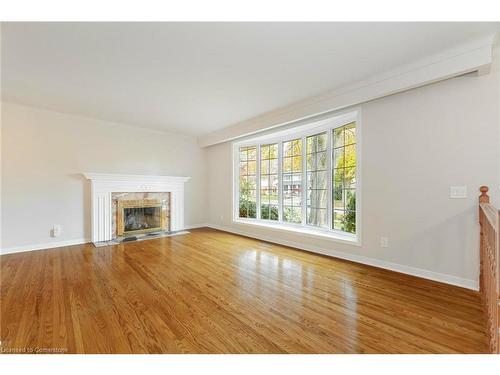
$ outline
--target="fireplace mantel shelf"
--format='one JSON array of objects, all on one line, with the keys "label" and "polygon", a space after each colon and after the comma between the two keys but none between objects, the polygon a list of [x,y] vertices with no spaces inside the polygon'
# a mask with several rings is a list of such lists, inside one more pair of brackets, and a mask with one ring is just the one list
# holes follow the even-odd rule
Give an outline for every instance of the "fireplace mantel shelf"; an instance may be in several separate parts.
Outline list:
[{"label": "fireplace mantel shelf", "polygon": [[82,174],[91,182],[92,196],[92,215],[92,240],[94,243],[112,240],[112,201],[111,196],[113,192],[170,192],[171,196],[170,227],[172,231],[180,230],[184,230],[184,185],[191,177],[167,176],[144,175],[109,174],[103,173],[87,173]]},{"label": "fireplace mantel shelf", "polygon": [[84,177],[90,180],[95,181],[121,181],[150,182],[185,182],[189,181],[190,177],[172,176],[148,175],[140,175],[118,174],[96,173],[88,173],[83,173]]}]

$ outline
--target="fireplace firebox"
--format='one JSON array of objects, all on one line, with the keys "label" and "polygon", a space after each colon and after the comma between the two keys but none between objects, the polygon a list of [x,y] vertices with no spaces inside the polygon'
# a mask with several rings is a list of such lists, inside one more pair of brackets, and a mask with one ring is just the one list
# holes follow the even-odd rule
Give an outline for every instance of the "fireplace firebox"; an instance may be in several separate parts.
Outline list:
[{"label": "fireplace firebox", "polygon": [[169,230],[167,207],[160,199],[140,199],[136,200],[118,200],[116,227],[116,236],[123,236]]}]

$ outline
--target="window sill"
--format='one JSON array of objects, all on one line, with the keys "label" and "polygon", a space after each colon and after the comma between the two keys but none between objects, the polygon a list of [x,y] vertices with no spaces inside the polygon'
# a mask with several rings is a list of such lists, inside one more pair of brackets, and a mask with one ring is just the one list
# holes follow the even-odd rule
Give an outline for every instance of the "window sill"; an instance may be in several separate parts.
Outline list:
[{"label": "window sill", "polygon": [[233,219],[233,224],[248,225],[286,232],[290,232],[300,234],[308,237],[332,240],[333,241],[361,247],[361,242],[357,236],[352,234],[304,227],[305,226],[284,225],[280,223],[268,223],[251,219],[243,219],[239,218],[237,219]]}]

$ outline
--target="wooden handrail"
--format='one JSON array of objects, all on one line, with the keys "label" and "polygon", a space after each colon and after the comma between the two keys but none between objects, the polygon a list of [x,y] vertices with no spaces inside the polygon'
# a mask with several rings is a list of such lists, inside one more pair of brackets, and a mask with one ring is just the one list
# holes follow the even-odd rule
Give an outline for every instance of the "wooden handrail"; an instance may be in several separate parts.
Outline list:
[{"label": "wooden handrail", "polygon": [[500,274],[500,211],[495,208],[491,203],[487,193],[489,189],[486,185],[480,187],[481,194],[479,198],[480,247],[480,291],[482,299],[484,311],[487,323],[487,333],[489,344],[489,352],[498,354],[500,349],[500,327],[499,323],[500,319],[500,284],[499,280]]}]

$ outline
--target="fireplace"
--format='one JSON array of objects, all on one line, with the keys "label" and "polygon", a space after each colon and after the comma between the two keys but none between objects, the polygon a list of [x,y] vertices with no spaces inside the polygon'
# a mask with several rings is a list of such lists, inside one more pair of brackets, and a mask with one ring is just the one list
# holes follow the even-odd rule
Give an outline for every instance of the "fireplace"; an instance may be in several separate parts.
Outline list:
[{"label": "fireplace", "polygon": [[158,199],[145,199],[141,200],[122,200],[118,201],[117,216],[117,236],[137,234],[168,230],[168,218],[162,212],[163,210],[162,201]]},{"label": "fireplace", "polygon": [[[97,245],[118,239],[118,202],[130,200],[160,200],[162,209],[160,218],[161,232],[176,232],[184,230],[184,185],[190,177],[130,175],[95,173],[85,173],[84,176],[91,181],[91,220],[92,242]],[[142,225],[128,226],[126,232],[123,224],[123,237],[127,238],[128,232],[135,230],[152,231],[158,229],[155,217],[157,212],[148,209],[152,207],[158,207],[158,202],[151,206],[151,202],[142,202],[144,218],[140,217],[139,224],[142,219]],[[124,207],[126,208],[141,208],[136,206]],[[143,232],[145,237],[151,234]],[[129,213],[138,213],[131,211],[125,211]],[[133,237],[133,234],[128,237]]]},{"label": "fireplace", "polygon": [[147,192],[126,192],[122,193],[112,193],[113,214],[114,218],[113,223],[113,238],[119,238],[144,234],[155,232],[168,232],[170,229],[170,222],[169,218],[170,208],[170,194],[166,192],[151,193]]}]

